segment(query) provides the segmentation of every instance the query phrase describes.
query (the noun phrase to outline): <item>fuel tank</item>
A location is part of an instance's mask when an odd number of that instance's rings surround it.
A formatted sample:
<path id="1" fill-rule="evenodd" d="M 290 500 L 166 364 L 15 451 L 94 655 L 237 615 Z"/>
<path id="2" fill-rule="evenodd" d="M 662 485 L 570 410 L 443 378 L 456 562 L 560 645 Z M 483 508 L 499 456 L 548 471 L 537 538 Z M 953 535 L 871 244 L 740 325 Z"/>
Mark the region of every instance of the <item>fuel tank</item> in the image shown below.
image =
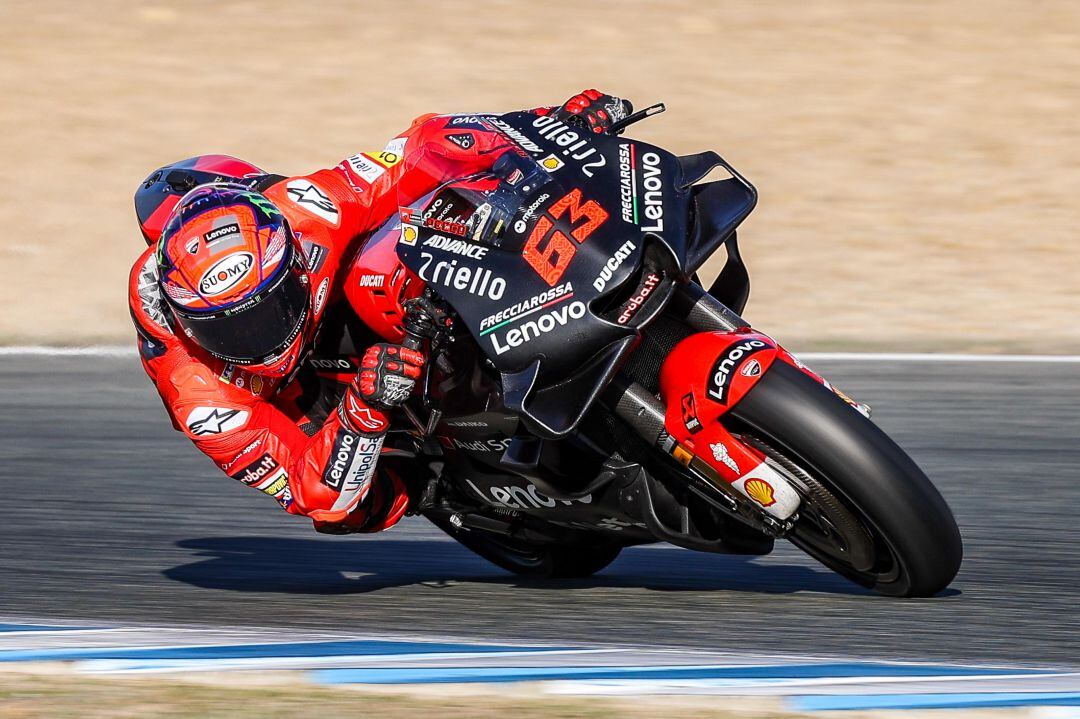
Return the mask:
<path id="1" fill-rule="evenodd" d="M 402 323 L 403 315 L 402 302 L 422 294 L 426 284 L 400 261 L 395 250 L 401 230 L 400 222 L 388 221 L 371 235 L 358 252 L 349 269 L 344 288 L 347 300 L 359 318 L 374 332 L 386 341 L 399 342 L 404 338 Z"/>

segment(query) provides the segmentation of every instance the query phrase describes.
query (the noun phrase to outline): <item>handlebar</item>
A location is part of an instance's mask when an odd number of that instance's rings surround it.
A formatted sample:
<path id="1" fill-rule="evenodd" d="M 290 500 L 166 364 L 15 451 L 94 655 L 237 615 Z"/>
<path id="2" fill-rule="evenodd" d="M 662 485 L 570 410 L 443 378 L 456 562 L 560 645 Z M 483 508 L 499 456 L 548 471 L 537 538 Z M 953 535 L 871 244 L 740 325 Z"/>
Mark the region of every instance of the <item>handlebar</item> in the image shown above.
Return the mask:
<path id="1" fill-rule="evenodd" d="M 445 329 L 446 313 L 433 302 L 429 295 L 430 290 L 426 290 L 424 295 L 403 302 L 404 314 L 402 322 L 404 337 L 402 344 L 406 348 L 419 351 L 423 346 L 425 339 L 434 339 Z"/>
<path id="2" fill-rule="evenodd" d="M 661 102 L 650 106 L 639 111 L 635 112 L 623 119 L 612 124 L 608 131 L 609 134 L 616 135 L 630 125 L 653 115 L 661 113 L 666 110 L 666 106 Z"/>

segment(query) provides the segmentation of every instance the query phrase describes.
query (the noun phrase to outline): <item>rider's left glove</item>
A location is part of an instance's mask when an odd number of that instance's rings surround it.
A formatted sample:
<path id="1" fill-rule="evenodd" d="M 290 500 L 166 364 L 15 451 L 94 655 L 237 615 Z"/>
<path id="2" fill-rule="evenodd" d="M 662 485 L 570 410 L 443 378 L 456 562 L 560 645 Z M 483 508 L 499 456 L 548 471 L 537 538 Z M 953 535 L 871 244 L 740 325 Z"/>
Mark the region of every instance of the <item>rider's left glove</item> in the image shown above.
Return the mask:
<path id="1" fill-rule="evenodd" d="M 386 431 L 388 424 L 386 410 L 401 404 L 411 395 L 426 359 L 422 353 L 394 344 L 378 343 L 371 346 L 362 357 L 360 371 L 350 386 L 339 408 L 339 414 L 344 424 L 354 431 L 366 434 L 378 434 Z"/>
<path id="2" fill-rule="evenodd" d="M 633 110 L 632 104 L 628 101 L 590 89 L 572 97 L 553 113 L 556 119 L 580 123 L 596 134 L 607 132 L 613 124 L 629 116 Z"/>

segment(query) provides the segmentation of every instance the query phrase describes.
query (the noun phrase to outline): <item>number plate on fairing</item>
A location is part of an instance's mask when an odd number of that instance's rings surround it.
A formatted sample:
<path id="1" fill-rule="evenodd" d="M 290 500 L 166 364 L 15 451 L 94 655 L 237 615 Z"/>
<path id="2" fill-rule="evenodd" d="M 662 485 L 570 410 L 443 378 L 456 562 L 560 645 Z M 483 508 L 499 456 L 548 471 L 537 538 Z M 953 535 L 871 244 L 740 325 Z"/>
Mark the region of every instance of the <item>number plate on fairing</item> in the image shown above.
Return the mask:
<path id="1" fill-rule="evenodd" d="M 484 351 L 501 372 L 517 372 L 540 358 L 539 377 L 547 383 L 571 374 L 602 349 L 634 333 L 633 329 L 599 318 L 589 304 L 625 282 L 641 265 L 645 232 L 659 235 L 672 228 L 660 181 L 675 159 L 657 148 L 627 140 L 587 135 L 554 120 L 525 113 L 515 113 L 485 120 L 544 168 L 544 183 L 530 189 L 498 240 L 500 246 L 482 245 L 444 230 L 465 219 L 482 197 L 478 194 L 495 186 L 490 178 L 449 183 L 438 190 L 405 216 L 396 250 L 403 262 L 454 308 Z M 648 179 L 644 154 L 654 166 Z"/>

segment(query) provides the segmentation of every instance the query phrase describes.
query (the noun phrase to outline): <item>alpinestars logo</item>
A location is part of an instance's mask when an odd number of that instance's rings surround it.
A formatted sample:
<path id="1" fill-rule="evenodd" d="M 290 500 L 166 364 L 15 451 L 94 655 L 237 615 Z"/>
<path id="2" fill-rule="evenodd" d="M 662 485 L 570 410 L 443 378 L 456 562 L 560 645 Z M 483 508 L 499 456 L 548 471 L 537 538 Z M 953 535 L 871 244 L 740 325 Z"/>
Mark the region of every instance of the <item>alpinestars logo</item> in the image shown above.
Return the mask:
<path id="1" fill-rule="evenodd" d="M 339 213 L 335 205 L 330 198 L 314 184 L 306 180 L 292 180 L 287 185 L 287 192 L 290 198 L 301 207 L 312 214 L 323 219 L 332 224 L 338 224 Z"/>
<path id="2" fill-rule="evenodd" d="M 361 406 L 355 397 L 351 393 L 347 396 L 345 408 L 347 417 L 350 423 L 362 431 L 375 432 L 380 431 L 385 428 L 385 423 L 378 418 L 374 416 L 369 408 Z"/>
<path id="3" fill-rule="evenodd" d="M 250 414 L 244 410 L 213 407 L 197 407 L 187 417 L 185 424 L 193 436 L 201 436 L 219 434 L 243 426 Z"/>
<path id="4" fill-rule="evenodd" d="M 713 366 L 708 381 L 708 395 L 722 404 L 726 404 L 730 383 L 731 374 L 739 363 L 744 359 L 758 352 L 769 349 L 774 349 L 772 345 L 764 341 L 756 339 L 749 339 L 730 346 L 717 360 Z"/>

